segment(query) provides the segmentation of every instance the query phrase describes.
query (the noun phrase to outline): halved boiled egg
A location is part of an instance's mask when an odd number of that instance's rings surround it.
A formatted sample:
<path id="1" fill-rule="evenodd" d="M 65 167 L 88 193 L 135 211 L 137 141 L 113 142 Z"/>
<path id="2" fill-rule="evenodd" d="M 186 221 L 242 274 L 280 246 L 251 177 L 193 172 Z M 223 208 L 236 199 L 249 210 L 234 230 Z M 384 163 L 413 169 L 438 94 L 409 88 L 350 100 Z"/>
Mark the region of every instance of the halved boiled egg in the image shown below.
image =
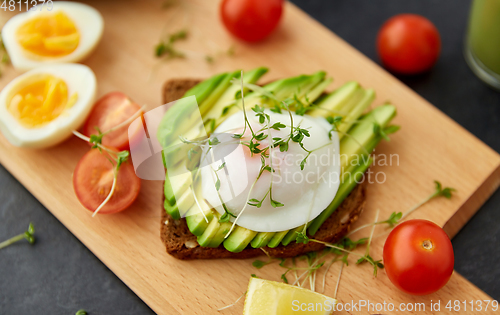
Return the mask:
<path id="1" fill-rule="evenodd" d="M 51 146 L 60 143 L 71 135 L 73 130 L 77 129 L 82 125 L 92 108 L 96 92 L 96 77 L 90 68 L 84 65 L 76 64 L 55 64 L 36 68 L 27 72 L 11 81 L 0 93 L 0 130 L 10 143 L 19 147 L 42 148 Z"/>
<path id="2" fill-rule="evenodd" d="M 251 127 L 255 134 L 262 134 L 259 138 L 267 137 L 259 142 L 258 148 L 266 152 L 266 157 L 259 153 L 250 153 L 248 146 L 251 131 L 246 127 L 242 111 L 234 114 L 226 119 L 213 133 L 221 143 L 205 149 L 202 159 L 201 175 L 202 193 L 205 200 L 222 215 L 227 210 L 238 217 L 237 224 L 251 230 L 261 232 L 278 232 L 301 226 L 317 217 L 331 202 L 335 196 L 340 183 L 340 160 L 338 135 L 334 132 L 329 136 L 331 127 L 325 119 L 298 115 L 285 113 L 280 114 L 265 110 L 266 114 L 270 116 L 270 126 L 279 122 L 283 126 L 278 130 L 266 127 L 267 122 L 260 123 L 254 112 L 248 111 L 247 116 Z M 287 150 L 281 150 L 277 147 L 271 148 L 269 140 L 289 139 L 292 126 L 307 130 L 309 136 L 302 139 L 301 144 L 290 139 Z M 238 140 L 233 137 L 223 137 L 228 133 L 240 134 L 246 129 L 245 135 L 241 139 L 242 144 L 235 148 L 234 142 Z M 227 141 L 219 140 L 225 138 L 231 139 Z M 269 167 L 263 170 L 263 166 Z"/>
<path id="3" fill-rule="evenodd" d="M 102 36 L 104 24 L 103 19 L 98 11 L 87 5 L 75 2 L 54 1 L 52 9 L 48 6 L 43 6 L 41 11 L 37 6 L 35 10 L 19 14 L 10 19 L 2 29 L 2 39 L 14 67 L 21 70 L 28 70 L 47 63 L 79 62 L 89 55 L 96 46 Z"/>

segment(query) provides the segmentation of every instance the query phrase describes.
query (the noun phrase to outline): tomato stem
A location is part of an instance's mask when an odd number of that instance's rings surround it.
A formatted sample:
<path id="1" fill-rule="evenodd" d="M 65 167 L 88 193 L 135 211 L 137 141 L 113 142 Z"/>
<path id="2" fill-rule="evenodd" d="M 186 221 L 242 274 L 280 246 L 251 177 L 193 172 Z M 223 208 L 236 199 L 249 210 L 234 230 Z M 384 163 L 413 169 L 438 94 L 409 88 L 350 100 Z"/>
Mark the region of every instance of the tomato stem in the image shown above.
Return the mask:
<path id="1" fill-rule="evenodd" d="M 433 244 L 431 240 L 425 240 L 424 242 L 423 240 L 422 247 L 427 250 L 432 250 L 433 246 Z"/>

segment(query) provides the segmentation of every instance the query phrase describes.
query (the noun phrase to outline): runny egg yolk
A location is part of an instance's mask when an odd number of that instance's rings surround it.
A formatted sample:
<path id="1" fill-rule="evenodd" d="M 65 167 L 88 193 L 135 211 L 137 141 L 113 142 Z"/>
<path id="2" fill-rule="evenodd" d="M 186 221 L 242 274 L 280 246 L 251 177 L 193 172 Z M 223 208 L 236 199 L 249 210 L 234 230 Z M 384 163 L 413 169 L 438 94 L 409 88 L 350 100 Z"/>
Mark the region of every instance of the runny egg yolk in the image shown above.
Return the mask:
<path id="1" fill-rule="evenodd" d="M 42 14 L 29 20 L 19 27 L 16 34 L 19 44 L 25 49 L 30 52 L 40 56 L 51 57 L 58 57 L 70 54 L 77 48 L 80 40 L 80 35 L 73 21 L 63 12 L 59 11 L 54 13 L 46 14 Z"/>
<path id="2" fill-rule="evenodd" d="M 65 108 L 71 107 L 76 101 L 76 94 L 72 95 L 68 101 L 68 89 L 66 84 L 62 79 L 49 75 L 44 75 L 35 81 L 25 85 L 14 94 L 8 105 L 8 109 L 13 116 L 24 126 L 28 128 L 35 128 L 40 127 L 50 122 L 59 116 Z"/>

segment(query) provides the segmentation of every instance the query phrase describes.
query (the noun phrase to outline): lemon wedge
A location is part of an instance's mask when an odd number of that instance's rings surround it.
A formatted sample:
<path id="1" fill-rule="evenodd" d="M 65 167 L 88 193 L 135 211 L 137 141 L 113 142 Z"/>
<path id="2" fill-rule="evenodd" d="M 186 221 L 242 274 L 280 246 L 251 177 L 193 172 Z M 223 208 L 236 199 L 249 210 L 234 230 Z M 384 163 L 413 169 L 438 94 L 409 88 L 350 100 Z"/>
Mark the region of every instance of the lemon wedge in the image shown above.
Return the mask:
<path id="1" fill-rule="evenodd" d="M 257 278 L 251 278 L 249 283 L 244 306 L 244 315 L 276 315 L 299 314 L 319 315 L 332 314 L 336 304 L 336 300 L 327 296 L 299 287 L 277 282 L 264 280 Z"/>

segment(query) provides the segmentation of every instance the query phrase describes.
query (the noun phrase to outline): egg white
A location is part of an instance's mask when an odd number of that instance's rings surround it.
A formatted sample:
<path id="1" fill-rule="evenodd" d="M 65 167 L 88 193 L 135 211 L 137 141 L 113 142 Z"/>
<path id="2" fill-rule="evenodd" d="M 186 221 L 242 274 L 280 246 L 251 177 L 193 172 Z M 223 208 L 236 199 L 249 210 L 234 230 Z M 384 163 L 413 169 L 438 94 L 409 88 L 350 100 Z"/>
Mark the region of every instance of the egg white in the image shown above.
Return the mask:
<path id="1" fill-rule="evenodd" d="M 89 67 L 79 64 L 54 64 L 36 68 L 25 73 L 11 81 L 0 93 L 0 130 L 7 140 L 15 146 L 33 148 L 45 148 L 58 144 L 71 136 L 73 130 L 78 129 L 83 123 L 90 112 L 94 103 L 97 85 L 95 75 Z M 68 90 L 68 99 L 76 92 L 78 96 L 74 105 L 69 108 L 65 108 L 61 114 L 52 121 L 37 128 L 26 128 L 12 115 L 8 109 L 8 103 L 16 93 L 18 91 L 27 84 L 32 83 L 39 77 L 45 74 L 49 74 L 61 79 L 66 83 Z"/>
<path id="2" fill-rule="evenodd" d="M 267 171 L 255 182 L 262 164 L 259 154 L 249 159 L 248 148 L 239 145 L 235 150 L 235 146 L 224 142 L 213 147 L 212 151 L 202 157 L 202 161 L 207 160 L 210 166 L 202 166 L 201 173 L 202 195 L 220 214 L 224 214 L 221 199 L 229 211 L 237 215 L 245 208 L 236 224 L 251 230 L 261 232 L 275 232 L 287 230 L 300 226 L 314 219 L 329 205 L 335 196 L 339 186 L 340 166 L 339 141 L 337 133 L 333 132 L 330 140 L 328 136 L 331 127 L 324 118 L 315 118 L 308 116 L 299 116 L 292 114 L 294 126 L 298 126 L 309 131 L 311 137 L 305 137 L 302 142 L 306 149 L 311 150 L 322 147 L 310 155 L 303 170 L 300 169 L 300 163 L 307 153 L 297 143 L 290 141 L 288 151 L 280 152 L 279 148 L 273 149 L 273 167 L 276 171 L 274 175 Z M 215 130 L 214 135 L 225 133 L 240 133 L 244 126 L 243 112 L 238 112 L 229 117 Z M 288 113 L 279 114 L 266 110 L 271 119 L 271 123 L 280 122 L 288 126 L 280 131 L 271 129 L 271 137 L 286 137 L 290 132 L 290 118 Z M 285 206 L 273 208 L 268 195 L 260 208 L 249 205 L 245 206 L 247 199 L 262 199 L 268 190 L 271 181 L 273 177 L 272 195 L 274 200 L 281 202 Z M 247 116 L 255 132 L 263 127 L 253 112 L 248 111 Z M 225 167 L 216 173 L 221 181 L 218 193 L 215 187 L 216 178 L 214 171 L 225 161 Z M 261 142 L 260 148 L 266 147 L 269 137 Z M 210 159 L 213 152 L 215 163 Z M 242 139 L 248 141 L 249 137 Z M 266 159 L 267 166 L 270 161 Z"/>
<path id="3" fill-rule="evenodd" d="M 37 5 L 37 10 L 18 14 L 9 20 L 2 29 L 2 39 L 13 66 L 17 69 L 24 71 L 49 63 L 70 63 L 79 62 L 86 58 L 96 47 L 102 36 L 104 26 L 104 22 L 100 13 L 92 7 L 78 2 L 53 1 L 53 8 L 50 12 L 48 6 L 43 6 L 42 11 Z M 80 41 L 78 46 L 74 51 L 67 55 L 58 57 L 53 57 L 39 56 L 31 52 L 25 50 L 19 43 L 17 39 L 16 33 L 19 27 L 29 20 L 41 14 L 53 13 L 58 11 L 63 11 L 74 23 L 80 35 Z"/>

